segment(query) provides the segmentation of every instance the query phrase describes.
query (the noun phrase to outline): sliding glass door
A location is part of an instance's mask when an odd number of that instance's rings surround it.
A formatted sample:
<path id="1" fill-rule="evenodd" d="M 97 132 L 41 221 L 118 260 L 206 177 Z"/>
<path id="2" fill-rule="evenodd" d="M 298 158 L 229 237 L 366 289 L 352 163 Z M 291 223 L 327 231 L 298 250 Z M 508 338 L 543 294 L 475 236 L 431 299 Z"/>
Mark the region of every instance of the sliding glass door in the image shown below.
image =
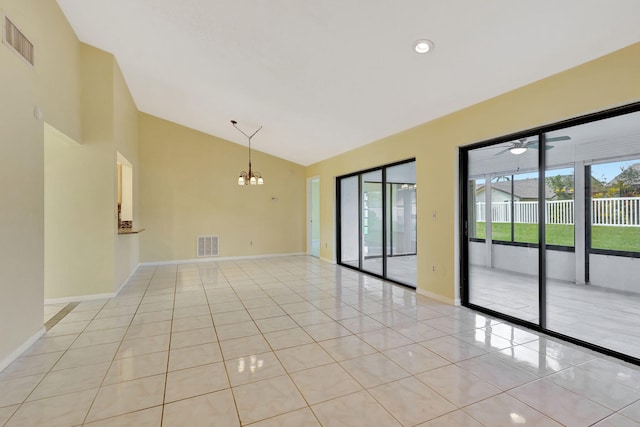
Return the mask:
<path id="1" fill-rule="evenodd" d="M 510 316 L 514 316 L 535 323 L 539 320 L 537 275 L 539 266 L 537 245 L 538 239 L 538 190 L 537 151 L 532 149 L 514 157 L 506 143 L 469 151 L 469 169 L 468 186 L 473 202 L 468 206 L 474 216 L 473 233 L 469 238 L 468 246 L 473 262 L 469 266 L 470 302 Z M 536 135 L 521 138 L 534 147 L 539 143 Z"/>
<path id="2" fill-rule="evenodd" d="M 397 164 L 384 166 L 337 178 L 338 204 L 338 234 L 339 244 L 338 263 L 384 278 L 414 287 L 417 283 L 417 267 L 416 263 L 417 249 L 417 212 L 415 166 L 415 161 L 411 160 Z"/>
<path id="3" fill-rule="evenodd" d="M 640 224 L 640 103 L 635 105 L 480 144 L 462 150 L 463 195 L 462 224 L 463 230 L 462 255 L 463 304 L 526 324 L 532 327 L 635 362 L 640 362 Z"/>

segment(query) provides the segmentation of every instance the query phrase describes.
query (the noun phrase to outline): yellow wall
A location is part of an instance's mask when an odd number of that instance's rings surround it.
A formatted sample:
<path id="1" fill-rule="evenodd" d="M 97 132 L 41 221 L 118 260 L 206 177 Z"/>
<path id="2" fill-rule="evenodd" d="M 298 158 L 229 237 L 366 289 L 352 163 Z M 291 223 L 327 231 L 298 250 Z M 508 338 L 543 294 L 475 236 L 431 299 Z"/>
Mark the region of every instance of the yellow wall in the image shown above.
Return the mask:
<path id="1" fill-rule="evenodd" d="M 82 111 L 82 138 L 76 144 L 72 141 L 60 142 L 61 138 L 52 138 L 45 151 L 45 298 L 52 299 L 113 292 L 114 235 L 113 214 L 113 182 L 115 175 L 115 156 L 113 145 L 113 56 L 85 44 L 80 44 L 80 76 Z"/>
<path id="2" fill-rule="evenodd" d="M 112 294 L 137 266 L 139 261 L 138 236 L 117 236 L 117 195 L 116 152 L 126 153 L 134 167 L 134 179 L 137 160 L 137 111 L 118 66 L 112 55 L 85 44 L 80 44 L 80 62 L 82 93 L 82 141 L 75 141 L 49 125 L 45 126 L 45 300 Z"/>
<path id="3" fill-rule="evenodd" d="M 113 140 L 115 151 L 119 152 L 131 163 L 133 175 L 133 228 L 139 228 L 139 202 L 138 198 L 139 188 L 138 171 L 139 167 L 138 154 L 138 112 L 117 62 L 113 60 L 113 103 L 114 107 L 113 126 Z M 139 234 L 123 235 L 115 234 L 115 257 L 114 290 L 118 289 L 136 269 L 139 263 Z M 114 174 L 113 205 L 116 209 L 113 213 L 115 220 L 114 226 L 117 230 L 117 178 Z M 112 165 L 112 172 L 116 174 L 115 153 Z"/>
<path id="4" fill-rule="evenodd" d="M 104 177 L 93 172 L 96 163 L 100 162 L 102 153 L 92 145 L 83 145 L 69 138 L 45 123 L 45 298 L 51 299 L 111 292 L 107 264 L 99 258 L 106 253 L 103 248 L 106 242 L 100 231 L 105 228 L 101 221 L 105 219 L 102 211 L 105 194 L 100 194 L 94 191 Z"/>
<path id="5" fill-rule="evenodd" d="M 457 256 L 457 195 L 458 147 L 487 139 L 640 100 L 640 42 L 593 61 L 425 124 L 318 163 L 308 166 L 307 177 L 319 175 L 321 179 L 321 258 L 334 259 L 335 176 L 412 157 L 416 157 L 418 214 L 418 289 L 450 299 L 454 298 L 458 271 Z M 431 219 L 433 211 L 437 213 L 436 220 Z"/>
<path id="6" fill-rule="evenodd" d="M 237 185 L 238 174 L 248 166 L 248 148 L 220 139 L 141 113 L 139 117 L 140 181 L 140 224 L 147 229 L 141 236 L 141 261 L 164 261 L 196 258 L 196 239 L 198 235 L 219 235 L 221 257 L 305 252 L 305 167 L 256 151 L 252 151 L 253 168 L 264 175 L 265 185 L 241 187 Z M 259 133 L 253 143 L 259 146 Z"/>
<path id="7" fill-rule="evenodd" d="M 32 68 L 4 45 L 0 45 L 0 79 L 3 83 L 0 92 L 0 141 L 2 152 L 0 159 L 0 193 L 2 200 L 0 211 L 0 338 L 0 369 L 22 345 L 35 335 L 43 326 L 44 232 L 44 139 L 43 122 L 34 118 L 34 107 L 39 106 L 46 120 L 69 135 L 79 139 L 81 133 L 78 73 L 79 52 L 77 39 L 55 1 L 19 0 L 0 0 L 0 7 L 36 46 L 35 57 L 36 67 Z"/>

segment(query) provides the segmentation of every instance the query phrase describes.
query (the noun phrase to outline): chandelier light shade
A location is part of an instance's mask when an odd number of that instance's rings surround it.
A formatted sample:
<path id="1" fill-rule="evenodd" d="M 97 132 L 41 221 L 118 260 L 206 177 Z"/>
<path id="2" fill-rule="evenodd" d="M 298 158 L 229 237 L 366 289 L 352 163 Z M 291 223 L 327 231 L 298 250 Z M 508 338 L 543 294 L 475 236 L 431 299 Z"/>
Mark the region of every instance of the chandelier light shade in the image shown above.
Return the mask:
<path id="1" fill-rule="evenodd" d="M 248 140 L 249 154 L 249 158 L 248 171 L 242 170 L 238 178 L 238 185 L 242 186 L 251 185 L 263 185 L 264 181 L 261 173 L 257 171 L 252 171 L 251 156 L 251 140 L 262 128 L 262 126 L 253 133 L 254 134 L 249 135 L 237 127 L 237 121 L 231 120 L 232 125 L 245 136 Z"/>

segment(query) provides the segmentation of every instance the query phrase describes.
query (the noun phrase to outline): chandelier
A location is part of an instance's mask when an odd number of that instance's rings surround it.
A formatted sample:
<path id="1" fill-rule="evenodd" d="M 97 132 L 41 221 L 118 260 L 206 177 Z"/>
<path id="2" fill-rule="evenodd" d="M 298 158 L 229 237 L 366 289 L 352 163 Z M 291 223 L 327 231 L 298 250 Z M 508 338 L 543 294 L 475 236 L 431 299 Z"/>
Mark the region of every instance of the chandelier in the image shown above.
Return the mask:
<path id="1" fill-rule="evenodd" d="M 256 135 L 262 128 L 262 126 L 256 130 L 253 134 L 249 135 L 237 127 L 237 121 L 231 120 L 232 125 L 246 137 L 248 138 L 249 154 L 249 164 L 248 171 L 242 171 L 238 179 L 238 185 L 263 185 L 264 182 L 261 173 L 256 171 L 252 171 L 251 158 L 251 141 L 252 137 Z"/>

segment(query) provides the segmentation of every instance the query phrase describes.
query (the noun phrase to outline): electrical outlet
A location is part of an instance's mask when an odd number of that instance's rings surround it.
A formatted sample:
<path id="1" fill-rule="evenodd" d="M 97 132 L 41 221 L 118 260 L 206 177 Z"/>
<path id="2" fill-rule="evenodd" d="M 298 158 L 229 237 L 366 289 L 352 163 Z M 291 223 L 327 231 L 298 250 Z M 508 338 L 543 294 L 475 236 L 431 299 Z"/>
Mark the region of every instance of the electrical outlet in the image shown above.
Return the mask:
<path id="1" fill-rule="evenodd" d="M 253 243 L 254 242 L 250 241 L 250 245 L 253 245 Z"/>
<path id="2" fill-rule="evenodd" d="M 436 268 L 434 264 L 432 267 L 432 271 L 435 272 Z"/>

